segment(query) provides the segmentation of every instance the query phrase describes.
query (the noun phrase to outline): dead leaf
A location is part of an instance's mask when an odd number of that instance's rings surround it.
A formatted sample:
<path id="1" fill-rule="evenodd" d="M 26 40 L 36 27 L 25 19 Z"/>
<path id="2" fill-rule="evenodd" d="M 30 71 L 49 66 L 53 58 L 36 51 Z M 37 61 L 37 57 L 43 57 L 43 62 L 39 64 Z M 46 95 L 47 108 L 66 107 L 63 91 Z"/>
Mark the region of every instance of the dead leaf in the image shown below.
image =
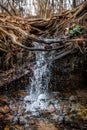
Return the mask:
<path id="1" fill-rule="evenodd" d="M 5 125 L 7 126 L 3 129 L 5 130 L 9 130 L 10 128 L 10 126 L 9 125 Z"/>
<path id="2" fill-rule="evenodd" d="M 7 100 L 9 99 L 5 98 L 0 97 L 0 103 L 7 103 L 9 101 Z"/>

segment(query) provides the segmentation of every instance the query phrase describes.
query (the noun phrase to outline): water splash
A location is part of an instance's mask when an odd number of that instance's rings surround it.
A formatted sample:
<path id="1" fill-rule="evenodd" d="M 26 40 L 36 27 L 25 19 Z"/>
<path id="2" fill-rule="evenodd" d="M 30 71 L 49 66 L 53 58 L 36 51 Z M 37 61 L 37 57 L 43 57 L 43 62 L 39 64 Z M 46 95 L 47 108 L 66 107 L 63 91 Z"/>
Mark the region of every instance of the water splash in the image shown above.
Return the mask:
<path id="1" fill-rule="evenodd" d="M 26 106 L 26 111 L 36 111 L 38 109 L 44 109 L 46 106 L 46 104 L 44 104 L 44 100 L 46 100 L 49 96 L 47 94 L 48 87 L 50 79 L 50 68 L 51 62 L 49 65 L 49 61 L 46 60 L 47 54 L 46 52 L 37 52 L 35 53 L 36 57 L 36 64 L 34 66 L 34 70 L 33 77 L 31 79 L 31 89 L 29 90 L 30 92 L 28 96 L 26 96 L 24 100 L 26 101 L 24 102 L 28 102 Z"/>

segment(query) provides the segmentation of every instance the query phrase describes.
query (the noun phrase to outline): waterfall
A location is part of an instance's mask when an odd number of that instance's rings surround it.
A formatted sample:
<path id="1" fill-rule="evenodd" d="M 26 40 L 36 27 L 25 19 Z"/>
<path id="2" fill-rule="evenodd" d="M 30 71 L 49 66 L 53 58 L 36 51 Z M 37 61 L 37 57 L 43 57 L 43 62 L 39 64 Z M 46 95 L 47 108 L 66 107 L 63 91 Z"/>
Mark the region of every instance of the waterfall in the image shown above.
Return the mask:
<path id="1" fill-rule="evenodd" d="M 30 94 L 31 94 L 35 93 L 33 94 L 38 95 L 43 92 L 47 90 L 49 81 L 49 68 L 47 63 L 46 62 L 45 58 L 45 54 L 43 51 L 42 53 L 38 52 L 36 54 L 36 65 L 34 67 L 34 74 L 32 79 L 31 86 Z"/>
<path id="2" fill-rule="evenodd" d="M 28 111 L 36 111 L 36 109 L 41 109 L 39 108 L 43 109 L 43 107 L 47 106 L 45 105 L 44 104 L 42 100 L 46 100 L 45 99 L 49 97 L 45 95 L 48 93 L 47 92 L 50 79 L 50 70 L 49 72 L 50 67 L 49 60 L 48 62 L 46 58 L 47 56 L 47 52 L 35 52 L 36 58 L 36 62 L 33 69 L 34 69 L 33 76 L 32 78 L 31 76 L 31 82 L 29 88 L 30 86 L 30 90 L 28 91 L 30 91 L 28 96 L 26 96 L 24 100 L 26 101 L 24 102 L 28 102 L 26 106 L 27 106 L 26 109 Z"/>

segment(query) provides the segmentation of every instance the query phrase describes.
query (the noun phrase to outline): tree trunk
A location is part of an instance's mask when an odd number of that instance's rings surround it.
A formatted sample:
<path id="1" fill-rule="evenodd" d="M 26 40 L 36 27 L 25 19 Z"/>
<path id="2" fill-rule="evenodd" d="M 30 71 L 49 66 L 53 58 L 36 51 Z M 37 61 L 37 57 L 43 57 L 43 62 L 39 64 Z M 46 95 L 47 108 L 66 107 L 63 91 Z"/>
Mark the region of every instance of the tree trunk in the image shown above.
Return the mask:
<path id="1" fill-rule="evenodd" d="M 60 7 L 59 5 L 59 11 L 62 12 L 63 10 L 63 0 L 60 0 L 60 5 L 59 3 Z"/>
<path id="2" fill-rule="evenodd" d="M 4 12 L 3 8 L 2 7 L 1 9 L 2 15 Z M 3 0 L 1 0 L 1 4 L 3 5 Z"/>
<path id="3" fill-rule="evenodd" d="M 72 7 L 75 8 L 76 6 L 76 0 L 73 0 Z"/>

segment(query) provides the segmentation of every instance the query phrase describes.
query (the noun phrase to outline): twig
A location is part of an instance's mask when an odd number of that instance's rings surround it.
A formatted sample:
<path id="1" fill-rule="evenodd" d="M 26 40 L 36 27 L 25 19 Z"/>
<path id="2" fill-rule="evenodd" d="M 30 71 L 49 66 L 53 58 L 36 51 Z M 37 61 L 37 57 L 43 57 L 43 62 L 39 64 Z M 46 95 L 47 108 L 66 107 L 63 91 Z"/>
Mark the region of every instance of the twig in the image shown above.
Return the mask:
<path id="1" fill-rule="evenodd" d="M 11 16 L 13 15 L 9 12 L 11 11 L 8 11 L 8 8 L 7 10 L 5 6 L 4 8 L 4 6 L 0 4 L 1 8 L 2 8 Z"/>
<path id="2" fill-rule="evenodd" d="M 79 38 L 75 39 L 67 40 L 64 42 L 76 42 L 83 41 L 87 41 L 87 39 L 82 39 Z"/>

